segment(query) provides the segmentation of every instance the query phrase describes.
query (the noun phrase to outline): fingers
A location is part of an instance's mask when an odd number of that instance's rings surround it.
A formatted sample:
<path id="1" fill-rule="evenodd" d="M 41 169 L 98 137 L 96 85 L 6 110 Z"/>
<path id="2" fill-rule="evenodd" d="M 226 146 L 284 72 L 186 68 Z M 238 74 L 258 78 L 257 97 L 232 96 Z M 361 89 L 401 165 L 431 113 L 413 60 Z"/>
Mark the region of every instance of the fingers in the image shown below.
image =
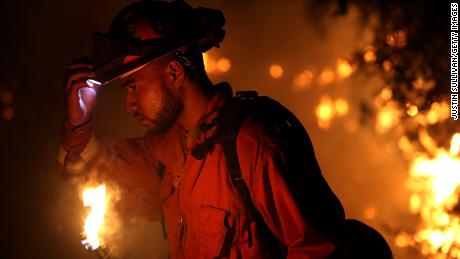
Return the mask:
<path id="1" fill-rule="evenodd" d="M 95 77 L 96 75 L 90 59 L 83 57 L 75 60 L 66 65 L 65 88 L 67 112 L 68 120 L 72 122 L 73 125 L 79 125 L 89 119 L 89 117 L 92 113 L 95 104 L 97 93 L 99 89 L 99 85 L 95 84 L 88 84 L 87 80 Z"/>
<path id="2" fill-rule="evenodd" d="M 95 87 L 89 87 L 85 78 L 74 80 L 66 94 L 67 96 L 66 100 L 67 112 L 67 118 L 69 122 L 73 125 L 80 125 L 86 121 L 88 121 L 94 109 L 96 101 L 97 91 L 98 89 Z"/>
<path id="3" fill-rule="evenodd" d="M 86 80 L 90 78 L 94 78 L 96 75 L 94 71 L 90 69 L 86 68 L 77 68 L 79 69 L 74 69 L 70 70 L 66 78 L 66 80 L 65 91 L 68 92 L 69 90 L 76 81 L 84 80 L 86 83 Z"/>
<path id="4" fill-rule="evenodd" d="M 72 81 L 72 82 L 66 90 L 67 94 L 72 96 L 76 96 L 78 92 L 78 90 L 84 87 L 88 87 L 88 85 L 86 81 L 88 77 L 82 77 L 84 78 L 79 78 Z"/>
<path id="5" fill-rule="evenodd" d="M 68 92 L 71 87 L 73 82 L 84 78 L 91 78 L 95 77 L 94 67 L 93 67 L 91 59 L 87 57 L 81 57 L 71 61 L 68 65 L 67 63 L 66 70 L 65 91 Z"/>
<path id="6" fill-rule="evenodd" d="M 97 93 L 99 89 L 100 86 L 98 85 L 92 85 L 94 86 L 90 87 L 87 82 L 87 77 L 83 78 L 81 78 L 73 81 L 73 82 L 68 89 L 67 92 L 66 92 L 69 97 L 74 97 L 78 95 L 78 91 L 81 89 L 87 90 L 91 90 L 91 92 Z"/>

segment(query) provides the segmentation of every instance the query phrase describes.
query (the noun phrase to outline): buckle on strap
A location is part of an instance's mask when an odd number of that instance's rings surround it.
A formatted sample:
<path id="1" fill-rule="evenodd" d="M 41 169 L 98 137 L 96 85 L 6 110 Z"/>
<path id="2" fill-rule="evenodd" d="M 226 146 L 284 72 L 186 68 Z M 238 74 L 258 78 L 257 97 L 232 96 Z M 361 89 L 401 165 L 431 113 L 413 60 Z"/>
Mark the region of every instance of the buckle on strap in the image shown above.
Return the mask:
<path id="1" fill-rule="evenodd" d="M 232 183 L 237 183 L 243 181 L 244 183 L 244 180 L 242 176 L 241 170 L 238 168 L 233 168 L 233 170 L 230 168 L 229 167 L 230 171 L 229 172 Z"/>
<path id="2" fill-rule="evenodd" d="M 244 182 L 244 180 L 242 176 L 238 176 L 240 177 L 233 179 L 232 177 L 232 183 L 235 183 L 233 184 Z"/>

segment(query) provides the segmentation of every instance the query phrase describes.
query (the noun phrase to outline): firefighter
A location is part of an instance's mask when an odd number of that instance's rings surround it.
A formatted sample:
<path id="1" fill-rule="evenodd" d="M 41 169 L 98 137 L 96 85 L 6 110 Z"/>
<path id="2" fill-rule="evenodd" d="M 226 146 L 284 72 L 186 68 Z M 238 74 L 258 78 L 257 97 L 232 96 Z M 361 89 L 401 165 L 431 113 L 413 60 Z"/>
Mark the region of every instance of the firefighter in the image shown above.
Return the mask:
<path id="1" fill-rule="evenodd" d="M 308 135 L 299 121 L 283 106 L 267 97 L 260 97 L 254 92 L 239 92 L 235 97 L 229 83 L 212 84 L 204 69 L 202 53 L 220 44 L 225 34 L 223 28 L 225 21 L 221 11 L 205 8 L 193 8 L 182 1 L 140 1 L 128 6 L 117 15 L 107 33 L 94 33 L 93 38 L 93 59 L 79 59 L 68 65 L 65 87 L 66 99 L 66 115 L 63 126 L 58 162 L 63 176 L 69 179 L 86 179 L 88 175 L 99 174 L 103 180 L 117 185 L 121 192 L 121 198 L 117 205 L 119 212 L 126 217 L 141 216 L 150 220 L 162 220 L 166 227 L 170 258 L 339 258 L 344 226 L 344 212 L 341 204 L 322 176 Z M 93 116 L 97 96 L 103 86 L 117 79 L 126 90 L 126 108 L 147 130 L 143 137 L 124 140 L 112 147 L 99 142 L 93 131 Z"/>

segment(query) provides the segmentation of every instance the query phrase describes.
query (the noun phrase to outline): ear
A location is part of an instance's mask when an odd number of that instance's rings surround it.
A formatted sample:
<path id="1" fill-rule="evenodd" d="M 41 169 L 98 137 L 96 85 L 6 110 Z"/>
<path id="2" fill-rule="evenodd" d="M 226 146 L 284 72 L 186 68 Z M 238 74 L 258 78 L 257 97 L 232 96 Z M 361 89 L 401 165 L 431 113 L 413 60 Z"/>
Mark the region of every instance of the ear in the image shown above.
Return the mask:
<path id="1" fill-rule="evenodd" d="M 183 66 L 178 62 L 174 60 L 173 60 L 168 63 L 167 70 L 167 75 L 168 79 L 173 87 L 177 90 L 184 84 L 185 78 L 185 72 Z"/>

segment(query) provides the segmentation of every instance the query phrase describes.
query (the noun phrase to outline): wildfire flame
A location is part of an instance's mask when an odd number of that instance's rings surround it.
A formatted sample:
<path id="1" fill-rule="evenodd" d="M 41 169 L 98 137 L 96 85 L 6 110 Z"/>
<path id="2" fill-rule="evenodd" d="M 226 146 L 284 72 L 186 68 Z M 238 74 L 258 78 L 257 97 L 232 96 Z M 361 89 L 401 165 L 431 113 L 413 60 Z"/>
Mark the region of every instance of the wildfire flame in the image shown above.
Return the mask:
<path id="1" fill-rule="evenodd" d="M 409 162 L 409 178 L 407 182 L 407 187 L 410 193 L 409 206 L 410 212 L 419 216 L 420 220 L 414 231 L 402 231 L 394 239 L 395 245 L 399 247 L 414 247 L 419 249 L 426 258 L 434 259 L 460 258 L 460 133 L 451 134 L 450 148 L 440 147 L 430 134 L 428 129 L 434 125 L 439 125 L 449 119 L 449 104 L 445 101 L 433 102 L 427 110 L 419 110 L 420 101 L 410 100 L 404 105 L 400 105 L 393 97 L 393 92 L 390 86 L 386 85 L 374 99 L 372 104 L 376 108 L 375 119 L 375 131 L 380 134 L 392 132 L 400 136 L 398 145 Z M 347 100 L 339 97 L 336 101 L 324 94 L 315 109 L 316 118 L 319 127 L 325 129 L 329 128 L 333 119 L 346 114 L 349 109 Z M 337 78 L 345 79 L 353 73 L 353 66 L 344 59 L 338 59 L 337 64 Z M 336 80 L 332 71 L 325 68 L 319 75 L 319 85 L 326 85 Z M 431 89 L 435 83 L 421 77 L 413 83 L 415 87 L 422 89 Z M 388 38 L 389 44 L 401 46 L 405 44 L 404 34 L 400 32 L 396 36 Z M 368 220 L 373 219 L 377 213 L 377 207 L 371 206 L 364 211 L 363 216 Z M 365 54 L 365 61 L 369 63 L 376 62 L 374 49 L 369 48 Z M 381 68 L 387 72 L 392 70 L 393 64 L 389 61 L 384 61 Z"/>
<path id="2" fill-rule="evenodd" d="M 90 207 L 91 210 L 86 219 L 83 232 L 84 238 L 81 242 L 85 247 L 88 250 L 92 251 L 98 249 L 101 245 L 101 239 L 100 235 L 101 229 L 104 223 L 104 218 L 106 213 L 108 198 L 105 185 L 100 185 L 95 188 L 86 188 L 83 192 L 82 196 L 84 205 L 86 207 Z"/>
<path id="3" fill-rule="evenodd" d="M 427 255 L 437 255 L 437 258 L 447 258 L 452 257 L 457 259 L 460 255 L 460 219 L 459 215 L 460 175 L 460 158 L 458 157 L 460 144 L 460 133 L 456 133 L 451 137 L 450 150 L 446 150 L 442 148 L 431 147 L 437 151 L 432 158 L 424 154 L 418 155 L 413 161 L 410 170 L 410 178 L 408 182 L 408 187 L 412 192 L 410 200 L 410 207 L 411 211 L 420 215 L 421 221 L 417 232 L 412 236 L 402 233 L 397 237 L 396 242 L 397 246 L 406 246 L 416 243 L 420 245 L 422 254 Z M 425 139 L 430 137 L 424 134 Z"/>

